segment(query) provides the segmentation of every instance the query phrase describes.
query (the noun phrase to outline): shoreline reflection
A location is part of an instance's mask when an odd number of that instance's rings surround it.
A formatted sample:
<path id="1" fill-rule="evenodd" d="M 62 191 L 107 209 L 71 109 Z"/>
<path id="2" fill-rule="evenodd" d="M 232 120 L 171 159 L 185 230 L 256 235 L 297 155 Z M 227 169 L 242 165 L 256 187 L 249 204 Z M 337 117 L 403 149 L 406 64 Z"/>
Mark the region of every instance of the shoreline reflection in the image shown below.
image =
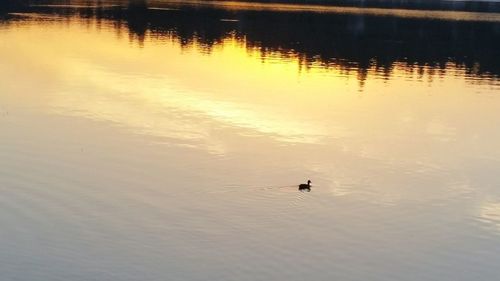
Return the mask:
<path id="1" fill-rule="evenodd" d="M 313 67 L 330 68 L 338 68 L 347 73 L 357 72 L 361 85 L 373 69 L 388 80 L 394 73 L 395 65 L 403 66 L 408 74 L 421 77 L 425 74 L 438 78 L 454 68 L 463 68 L 468 76 L 496 83 L 500 77 L 500 22 L 469 22 L 344 14 L 330 14 L 298 11 L 294 12 L 237 10 L 227 10 L 208 7 L 186 6 L 181 9 L 148 7 L 146 1 L 131 1 L 125 6 L 94 5 L 90 7 L 78 6 L 32 6 L 25 12 L 43 15 L 53 15 L 71 22 L 75 17 L 82 21 L 99 26 L 106 23 L 120 35 L 125 32 L 142 47 L 146 40 L 169 41 L 175 38 L 184 49 L 195 45 L 204 52 L 209 53 L 226 39 L 233 38 L 250 50 L 258 50 L 264 60 L 276 55 L 281 59 L 293 58 L 297 59 L 303 71 Z M 43 17 L 37 20 L 48 20 Z"/>

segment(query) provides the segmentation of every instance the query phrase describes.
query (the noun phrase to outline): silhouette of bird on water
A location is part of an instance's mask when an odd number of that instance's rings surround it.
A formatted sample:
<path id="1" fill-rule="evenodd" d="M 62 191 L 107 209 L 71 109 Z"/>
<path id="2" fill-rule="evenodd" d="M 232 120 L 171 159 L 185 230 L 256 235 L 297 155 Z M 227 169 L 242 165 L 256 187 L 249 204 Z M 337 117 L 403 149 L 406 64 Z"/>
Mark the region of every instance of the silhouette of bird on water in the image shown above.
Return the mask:
<path id="1" fill-rule="evenodd" d="M 311 181 L 309 180 L 308 179 L 307 184 L 300 184 L 299 187 L 299 191 L 308 191 L 308 193 L 311 189 Z"/>

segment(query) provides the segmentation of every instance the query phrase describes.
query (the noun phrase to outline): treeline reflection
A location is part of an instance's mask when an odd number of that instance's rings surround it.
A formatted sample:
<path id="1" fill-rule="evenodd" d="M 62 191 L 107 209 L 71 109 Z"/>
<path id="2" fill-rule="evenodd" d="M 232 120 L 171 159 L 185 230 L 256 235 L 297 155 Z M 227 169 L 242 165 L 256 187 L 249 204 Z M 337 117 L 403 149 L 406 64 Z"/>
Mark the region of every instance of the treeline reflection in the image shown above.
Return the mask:
<path id="1" fill-rule="evenodd" d="M 371 68 L 390 76 L 395 65 L 402 65 L 410 71 L 438 73 L 445 71 L 451 66 L 464 68 L 468 75 L 479 77 L 500 78 L 500 22 L 445 21 L 441 20 L 325 13 L 239 10 L 229 10 L 196 6 L 187 6 L 180 9 L 164 9 L 148 8 L 145 1 L 130 1 L 126 6 L 104 6 L 96 5 L 92 7 L 46 6 L 29 7 L 30 11 L 68 17 L 77 16 L 82 19 L 92 21 L 109 20 L 118 31 L 126 27 L 130 35 L 142 44 L 147 40 L 163 39 L 174 36 L 184 48 L 195 43 L 207 52 L 230 36 L 234 37 L 248 48 L 259 49 L 264 59 L 271 53 L 286 57 L 296 57 L 303 67 L 318 65 L 358 71 L 358 75 L 363 79 Z"/>

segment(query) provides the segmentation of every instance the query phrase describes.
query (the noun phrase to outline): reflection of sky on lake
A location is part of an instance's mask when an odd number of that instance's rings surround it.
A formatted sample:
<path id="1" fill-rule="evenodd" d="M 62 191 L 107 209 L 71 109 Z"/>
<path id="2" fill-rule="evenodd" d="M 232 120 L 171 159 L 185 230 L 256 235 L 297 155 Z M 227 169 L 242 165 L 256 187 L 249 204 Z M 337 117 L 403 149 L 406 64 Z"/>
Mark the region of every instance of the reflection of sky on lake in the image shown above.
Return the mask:
<path id="1" fill-rule="evenodd" d="M 396 49 L 397 56 L 383 50 L 366 65 L 362 50 L 348 52 L 349 42 L 336 45 L 345 51 L 337 53 L 320 44 L 291 50 L 285 37 L 264 38 L 265 32 L 245 35 L 245 28 L 208 35 L 210 27 L 188 26 L 183 36 L 180 23 L 169 33 L 167 26 L 151 20 L 143 34 L 135 32 L 127 20 L 53 12 L 21 15 L 0 25 L 0 163 L 0 225 L 0 242 L 6 249 L 0 252 L 0 270 L 9 278 L 65 280 L 111 279 L 128 280 L 162 280 L 167 276 L 175 280 L 350 280 L 492 280 L 498 275 L 499 183 L 500 154 L 498 65 L 487 55 L 497 52 L 489 43 L 422 54 L 412 59 L 403 55 L 419 51 Z M 429 42 L 454 45 L 467 28 L 461 25 L 454 40 L 437 39 Z M 310 193 L 299 193 L 296 186 L 310 178 L 314 184 Z M 476 30 L 492 30 L 486 23 Z M 38 265 L 22 271 L 22 264 Z M 411 26 L 427 23 L 414 20 Z M 341 56 L 329 60 L 331 53 Z"/>
<path id="2" fill-rule="evenodd" d="M 356 72 L 350 73 L 334 68 L 313 67 L 302 69 L 296 58 L 282 58 L 271 55 L 262 61 L 260 51 L 246 48 L 244 44 L 229 38 L 213 47 L 209 55 L 195 44 L 182 49 L 174 37 L 166 41 L 148 40 L 141 48 L 124 38 L 116 37 L 112 30 L 102 29 L 73 22 L 61 29 L 58 24 L 20 26 L 22 33 L 13 30 L 3 35 L 11 44 L 2 48 L 10 64 L 18 67 L 47 86 L 46 93 L 40 92 L 38 83 L 23 85 L 24 76 L 17 75 L 8 80 L 23 86 L 22 94 L 27 102 L 43 101 L 44 105 L 38 109 L 65 115 L 84 117 L 107 122 L 140 133 L 162 138 L 168 144 L 201 147 L 224 155 L 226 143 L 214 131 L 236 130 L 242 136 L 261 136 L 278 142 L 321 145 L 321 149 L 333 149 L 356 154 L 361 157 L 389 163 L 394 162 L 423 165 L 418 169 L 442 169 L 461 163 L 448 162 L 455 158 L 458 150 L 462 155 L 477 154 L 476 147 L 496 153 L 495 126 L 493 120 L 498 104 L 495 98 L 496 86 L 469 78 L 463 69 L 447 66 L 446 73 L 435 77 L 425 71 L 421 76 L 409 71 L 402 66 L 395 65 L 390 80 L 374 69 L 368 69 L 369 74 L 363 84 L 359 83 Z M 318 160 L 327 161 L 324 156 L 317 154 Z M 59 44 L 46 44 L 55 38 Z M 23 56 L 15 56 L 22 50 Z"/>

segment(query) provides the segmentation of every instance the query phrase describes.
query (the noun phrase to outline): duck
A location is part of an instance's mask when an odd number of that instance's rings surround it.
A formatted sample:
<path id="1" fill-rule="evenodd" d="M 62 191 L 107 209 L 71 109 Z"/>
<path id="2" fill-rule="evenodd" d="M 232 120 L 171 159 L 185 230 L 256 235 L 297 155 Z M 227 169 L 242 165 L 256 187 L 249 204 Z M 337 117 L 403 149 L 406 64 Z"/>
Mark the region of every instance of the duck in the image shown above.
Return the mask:
<path id="1" fill-rule="evenodd" d="M 311 181 L 309 180 L 308 179 L 307 184 L 300 184 L 299 186 L 299 190 L 304 189 L 310 189 L 311 187 Z"/>

